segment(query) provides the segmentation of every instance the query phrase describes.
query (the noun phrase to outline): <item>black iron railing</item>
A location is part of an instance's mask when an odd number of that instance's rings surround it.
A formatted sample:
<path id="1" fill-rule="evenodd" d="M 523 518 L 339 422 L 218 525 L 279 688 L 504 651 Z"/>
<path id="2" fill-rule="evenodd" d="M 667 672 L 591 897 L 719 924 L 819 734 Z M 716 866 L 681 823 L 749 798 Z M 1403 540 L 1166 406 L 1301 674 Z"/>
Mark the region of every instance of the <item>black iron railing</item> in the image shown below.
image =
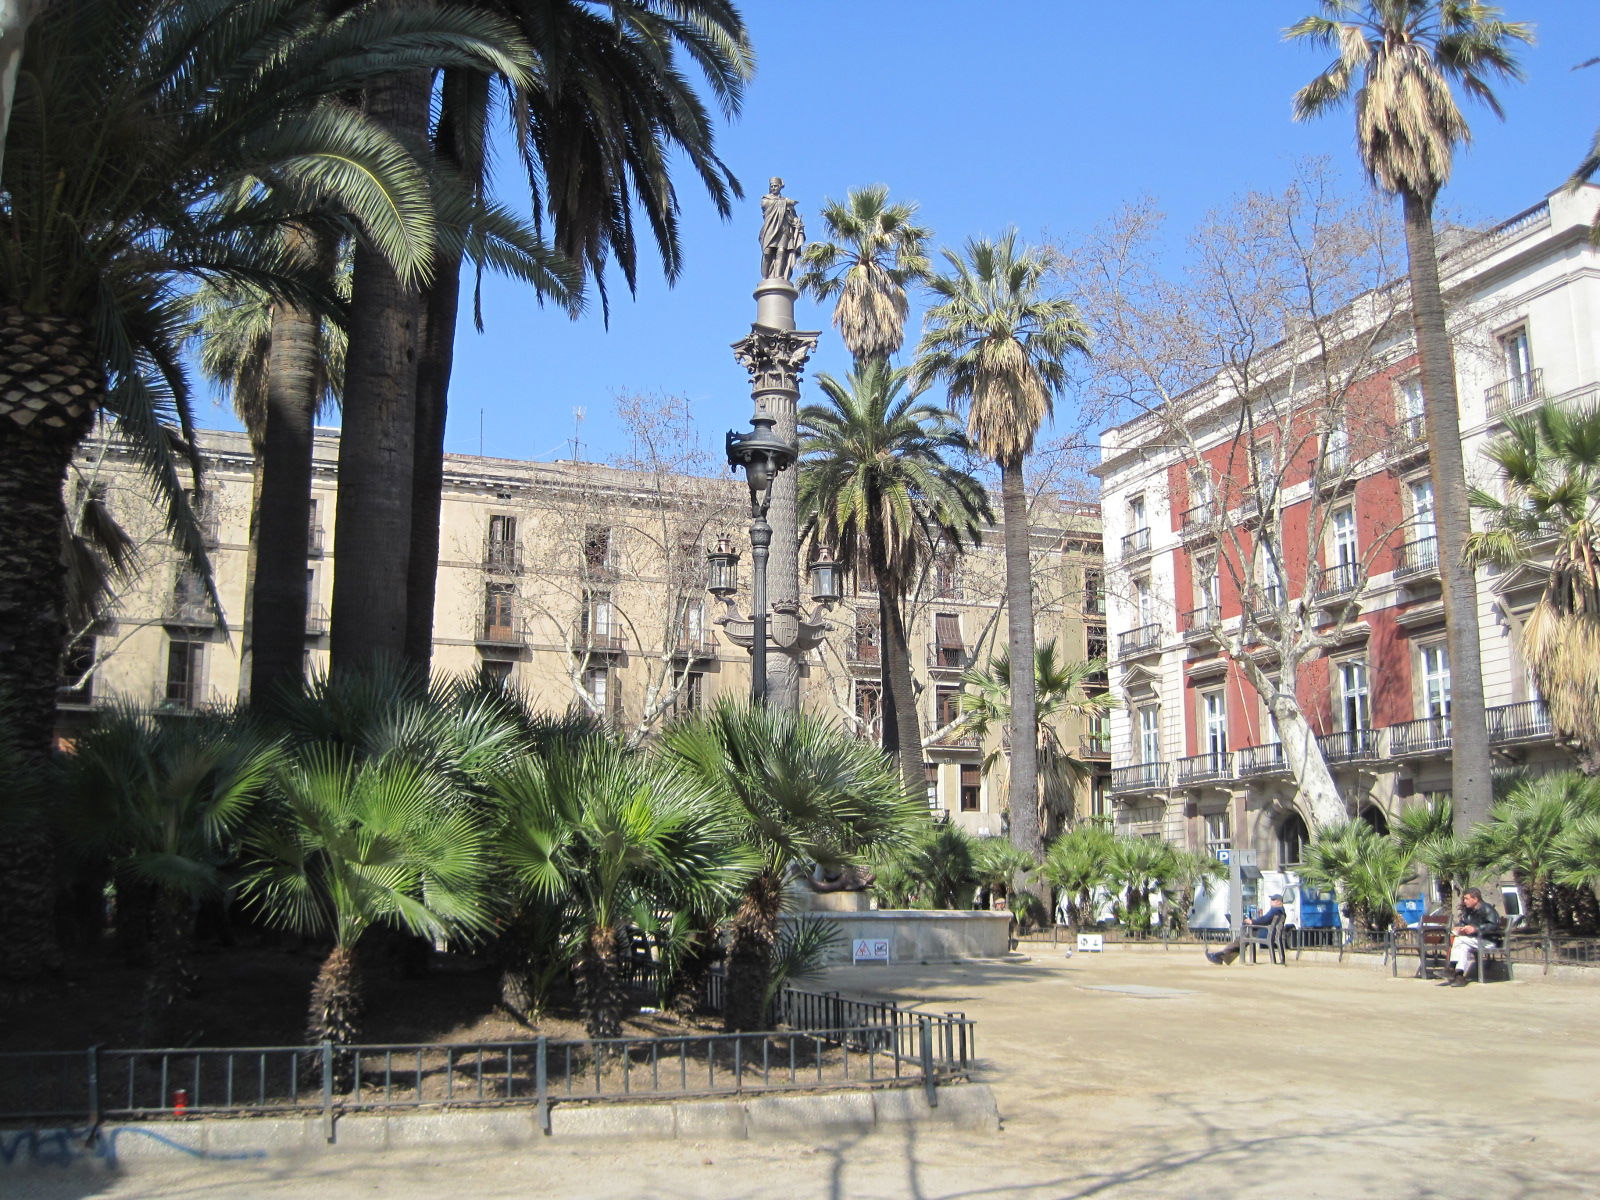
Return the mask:
<path id="1" fill-rule="evenodd" d="M 1491 742 L 1498 743 L 1546 739 L 1552 736 L 1553 728 L 1546 705 L 1540 699 L 1493 707 L 1487 710 L 1487 723 Z"/>
<path id="2" fill-rule="evenodd" d="M 1437 575 L 1439 568 L 1439 551 L 1437 536 L 1429 536 L 1410 541 L 1402 545 L 1396 555 L 1394 574 L 1397 579 L 1427 574 Z"/>
<path id="3" fill-rule="evenodd" d="M 1149 552 L 1151 544 L 1150 529 L 1145 527 L 1133 531 L 1123 536 L 1121 544 L 1124 558 Z"/>
<path id="4" fill-rule="evenodd" d="M 1315 599 L 1319 602 L 1346 597 L 1358 591 L 1365 582 L 1365 571 L 1359 563 L 1340 563 L 1324 569 L 1320 574 L 1315 592 Z"/>
<path id="5" fill-rule="evenodd" d="M 1490 387 L 1485 392 L 1486 406 L 1490 416 L 1497 416 L 1514 411 L 1543 399 L 1544 395 L 1542 368 L 1534 368 L 1527 372 L 1512 375 Z"/>
<path id="6" fill-rule="evenodd" d="M 1170 773 L 1170 764 L 1160 761 L 1143 763 L 1112 769 L 1111 790 L 1115 792 L 1131 792 L 1157 790 L 1167 787 Z"/>
<path id="7" fill-rule="evenodd" d="M 1447 714 L 1427 717 L 1391 726 L 1388 731 L 1390 753 L 1394 756 L 1406 756 L 1444 752 L 1451 748 L 1450 718 Z"/>
<path id="8" fill-rule="evenodd" d="M 1333 732 L 1317 737 L 1325 761 L 1329 763 L 1340 763 L 1371 760 L 1379 757 L 1379 752 L 1377 731 L 1371 728 L 1357 728 Z"/>
<path id="9" fill-rule="evenodd" d="M 1184 510 L 1180 517 L 1180 531 L 1186 537 L 1200 535 L 1211 531 L 1218 511 L 1215 504 L 1208 501 Z"/>
<path id="10" fill-rule="evenodd" d="M 1158 624 L 1149 623 L 1121 633 L 1118 637 L 1119 653 L 1124 656 L 1139 654 L 1159 647 L 1161 640 L 1161 628 Z"/>
<path id="11" fill-rule="evenodd" d="M 1281 743 L 1272 743 L 1265 745 L 1242 748 L 1237 753 L 1238 774 L 1242 776 L 1250 776 L 1282 772 L 1287 770 L 1286 761 Z"/>
<path id="12" fill-rule="evenodd" d="M 1219 751 L 1178 759 L 1176 777 L 1178 786 L 1233 778 L 1231 753 Z"/>

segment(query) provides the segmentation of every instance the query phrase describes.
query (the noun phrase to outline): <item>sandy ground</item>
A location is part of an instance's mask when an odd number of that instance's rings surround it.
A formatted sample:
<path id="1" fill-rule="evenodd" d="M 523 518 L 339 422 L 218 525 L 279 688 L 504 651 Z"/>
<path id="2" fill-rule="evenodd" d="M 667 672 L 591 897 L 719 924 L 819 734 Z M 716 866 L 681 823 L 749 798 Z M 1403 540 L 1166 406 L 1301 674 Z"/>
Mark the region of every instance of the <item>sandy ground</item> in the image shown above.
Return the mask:
<path id="1" fill-rule="evenodd" d="M 296 1164 L 203 1163 L 118 1177 L 40 1173 L 4 1180 L 6 1194 L 53 1200 L 148 1197 L 172 1200 L 436 1200 L 463 1197 L 841 1198 L 1176 1197 L 1564 1197 L 1600 1194 L 1600 985 L 1527 981 L 1452 989 L 1368 969 L 1321 965 L 1211 967 L 1195 949 L 1112 949 L 1103 955 L 1069 957 L 1051 948 L 1026 963 L 839 968 L 830 986 L 964 1011 L 978 1021 L 979 1077 L 993 1087 L 1005 1125 L 999 1134 L 973 1134 L 923 1127 L 809 1144 L 736 1142 L 557 1145 L 520 1153 L 443 1151 L 437 1154 L 331 1155 Z"/>

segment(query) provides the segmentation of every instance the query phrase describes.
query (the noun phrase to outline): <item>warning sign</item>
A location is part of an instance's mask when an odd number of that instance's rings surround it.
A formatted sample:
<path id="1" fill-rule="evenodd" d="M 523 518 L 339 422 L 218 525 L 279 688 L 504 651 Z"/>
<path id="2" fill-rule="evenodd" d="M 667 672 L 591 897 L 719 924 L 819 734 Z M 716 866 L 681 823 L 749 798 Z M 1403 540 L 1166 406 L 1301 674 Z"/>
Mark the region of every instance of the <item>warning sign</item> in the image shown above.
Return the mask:
<path id="1" fill-rule="evenodd" d="M 858 938 L 853 940 L 853 962 L 890 962 L 890 938 Z"/>

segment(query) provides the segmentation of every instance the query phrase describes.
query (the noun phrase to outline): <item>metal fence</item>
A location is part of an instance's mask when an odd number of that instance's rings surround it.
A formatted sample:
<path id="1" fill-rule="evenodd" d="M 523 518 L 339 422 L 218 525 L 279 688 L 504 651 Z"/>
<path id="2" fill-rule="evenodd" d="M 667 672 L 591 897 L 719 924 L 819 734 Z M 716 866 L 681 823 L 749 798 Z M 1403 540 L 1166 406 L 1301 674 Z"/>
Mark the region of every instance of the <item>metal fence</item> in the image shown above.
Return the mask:
<path id="1" fill-rule="evenodd" d="M 424 1107 L 533 1106 L 548 1132 L 548 1108 L 553 1102 L 719 1096 L 782 1090 L 922 1085 L 935 1105 L 938 1085 L 969 1076 L 974 1050 L 973 1023 L 961 1014 L 925 1014 L 830 994 L 790 991 L 781 998 L 787 1029 L 747 1033 L 559 1041 L 542 1038 L 502 1043 L 284 1046 L 240 1048 L 91 1049 L 81 1052 L 25 1052 L 0 1055 L 0 1120 L 77 1122 L 211 1115 L 323 1115 L 330 1124 L 338 1113 Z"/>

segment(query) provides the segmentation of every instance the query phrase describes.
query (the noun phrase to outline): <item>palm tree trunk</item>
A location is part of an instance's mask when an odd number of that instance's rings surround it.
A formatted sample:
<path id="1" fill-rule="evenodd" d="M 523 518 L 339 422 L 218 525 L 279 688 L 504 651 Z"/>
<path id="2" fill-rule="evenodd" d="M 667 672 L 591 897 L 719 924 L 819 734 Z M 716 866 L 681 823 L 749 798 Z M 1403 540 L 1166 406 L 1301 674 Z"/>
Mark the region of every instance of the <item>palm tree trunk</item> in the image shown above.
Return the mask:
<path id="1" fill-rule="evenodd" d="M 337 557 L 332 606 L 332 665 L 337 672 L 404 654 L 411 529 L 419 337 L 422 315 L 419 293 L 402 282 L 381 255 L 363 243 L 355 253 L 339 469 L 339 492 L 335 526 Z M 431 78 L 429 72 L 414 72 L 369 86 L 365 97 L 368 115 L 411 145 L 422 146 L 427 132 Z"/>
<path id="2" fill-rule="evenodd" d="M 252 439 L 252 486 L 248 524 L 245 576 L 245 601 L 241 626 L 237 702 L 242 708 L 250 702 L 254 656 L 254 625 L 255 581 L 258 569 L 258 553 L 260 530 L 262 486 L 265 451 L 264 445 Z"/>
<path id="3" fill-rule="evenodd" d="M 435 597 L 437 581 L 448 399 L 460 288 L 460 260 L 436 261 L 437 277 L 425 293 L 422 347 L 417 380 L 411 514 L 411 546 L 406 588 L 405 658 L 426 670 L 431 659 Z"/>
<path id="4" fill-rule="evenodd" d="M 585 1016 L 587 1034 L 595 1040 L 621 1037 L 624 1000 L 619 960 L 619 940 L 617 930 L 611 926 L 596 926 L 591 929 L 576 963 L 579 1005 Z"/>
<path id="5" fill-rule="evenodd" d="M 765 997 L 770 977 L 782 905 L 782 877 L 773 871 L 765 870 L 747 886 L 732 923 L 728 955 L 728 983 L 725 1022 L 728 1032 L 759 1030 L 766 1026 Z"/>
<path id="6" fill-rule="evenodd" d="M 1459 410 L 1452 350 L 1446 328 L 1431 215 L 1432 202 L 1406 192 L 1403 199 L 1414 327 L 1419 357 L 1439 545 L 1442 588 L 1450 664 L 1452 747 L 1452 796 L 1455 832 L 1462 836 L 1488 818 L 1492 800 L 1491 760 L 1486 729 L 1479 638 L 1478 604 L 1475 571 L 1464 562 L 1463 551 L 1471 526 L 1459 426 Z"/>
<path id="7" fill-rule="evenodd" d="M 265 427 L 259 472 L 261 488 L 251 605 L 252 645 L 250 692 L 259 705 L 272 705 L 283 690 L 297 685 L 303 679 L 308 601 L 307 567 L 315 417 L 322 381 L 318 320 L 310 311 L 281 302 L 274 306 L 268 359 Z M 332 248 L 323 237 L 312 253 L 331 270 Z M 286 234 L 301 244 L 314 244 L 310 234 Z"/>
<path id="8" fill-rule="evenodd" d="M 169 890 L 162 890 L 155 898 L 150 948 L 150 967 L 145 986 L 141 1038 L 144 1045 L 169 1045 L 172 1032 L 168 1027 L 172 1011 L 187 988 L 187 950 L 190 937 L 191 912 L 188 896 Z"/>
<path id="9" fill-rule="evenodd" d="M 893 697 L 894 745 L 885 744 L 885 749 L 896 756 L 908 790 L 915 795 L 922 795 L 925 789 L 922 741 L 912 673 L 910 645 L 900 599 L 882 588 L 880 583 L 880 612 L 886 693 Z M 890 723 L 886 714 L 885 723 L 886 735 Z"/>
<path id="10" fill-rule="evenodd" d="M 1008 640 L 1011 674 L 1010 762 L 1008 800 L 1011 843 L 1036 857 L 1043 851 L 1037 812 L 1038 767 L 1037 757 L 1036 682 L 1034 670 L 1035 642 L 1032 601 L 1029 523 L 1023 465 L 1021 457 L 1001 463 Z"/>
<path id="11" fill-rule="evenodd" d="M 353 1045 L 359 1037 L 362 1011 L 362 984 L 354 947 L 335 946 L 323 962 L 312 989 L 308 1014 L 307 1041 L 312 1044 L 328 1041 L 338 1045 Z"/>
<path id="12" fill-rule="evenodd" d="M 55 718 L 57 684 L 66 635 L 61 537 L 67 518 L 63 489 L 72 453 L 87 432 L 104 385 L 86 330 L 78 322 L 28 314 L 15 306 L 0 307 L 0 514 L 0 701 L 7 703 L 9 729 L 1 732 L 10 740 L 23 780 L 43 778 L 48 769 Z M 6 852 L 0 859 L 0 978 L 21 992 L 60 962 L 53 918 L 55 872 L 53 846 L 43 814 L 23 804 L 8 827 Z"/>

